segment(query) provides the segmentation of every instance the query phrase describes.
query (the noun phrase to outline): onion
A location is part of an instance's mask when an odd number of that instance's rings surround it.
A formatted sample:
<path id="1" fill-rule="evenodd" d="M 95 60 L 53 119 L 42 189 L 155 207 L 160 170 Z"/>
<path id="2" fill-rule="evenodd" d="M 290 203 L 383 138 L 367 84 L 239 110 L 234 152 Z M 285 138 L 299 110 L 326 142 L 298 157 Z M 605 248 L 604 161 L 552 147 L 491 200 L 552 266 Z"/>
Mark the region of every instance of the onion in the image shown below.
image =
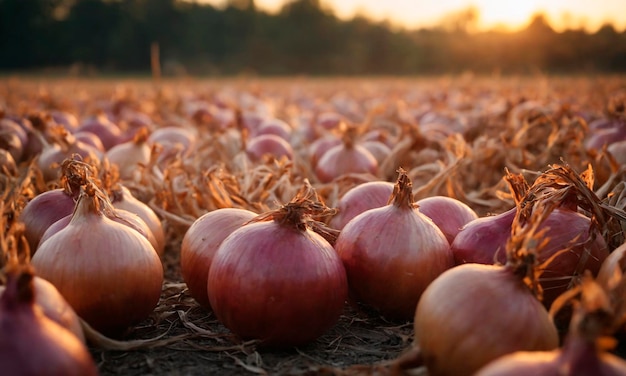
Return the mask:
<path id="1" fill-rule="evenodd" d="M 80 131 L 82 132 L 77 132 L 73 134 L 76 140 L 84 143 L 94 148 L 102 153 L 106 151 L 102 142 L 98 136 L 93 133 L 85 131 Z"/>
<path id="2" fill-rule="evenodd" d="M 46 280 L 35 275 L 32 282 L 35 294 L 34 302 L 41 310 L 46 317 L 54 321 L 74 334 L 81 342 L 85 343 L 85 337 L 79 317 L 77 315 L 69 304 L 52 284 Z M 6 286 L 0 286 L 0 297 L 4 292 Z"/>
<path id="3" fill-rule="evenodd" d="M 144 221 L 137 215 L 126 210 L 116 209 L 106 211 L 105 214 L 108 218 L 116 222 L 124 225 L 136 231 L 141 235 L 148 240 L 159 256 L 163 256 L 155 249 L 159 246 L 153 233 Z M 44 233 L 40 240 L 38 247 L 48 239 L 67 226 L 72 221 L 73 213 L 60 219 L 51 225 Z"/>
<path id="4" fill-rule="evenodd" d="M 6 288 L 0 300 L 0 367 L 5 375 L 36 375 L 40 376 L 53 375 L 97 375 L 98 371 L 89 352 L 83 343 L 69 331 L 47 317 L 35 303 L 36 290 L 32 283 L 34 275 L 31 268 L 25 267 L 19 269 L 11 269 L 7 271 L 7 281 Z"/>
<path id="5" fill-rule="evenodd" d="M 383 163 L 386 158 L 391 154 L 391 150 L 388 146 L 383 143 L 379 141 L 364 141 L 361 145 L 366 149 L 374 156 L 376 160 L 379 165 Z"/>
<path id="6" fill-rule="evenodd" d="M 23 145 L 20 139 L 17 134 L 13 131 L 8 129 L 0 129 L 0 148 L 9 152 L 9 153 L 15 161 L 21 161 L 23 153 Z"/>
<path id="7" fill-rule="evenodd" d="M 203 307 L 210 308 L 210 304 L 207 291 L 207 282 L 210 267 L 216 251 L 224 239 L 235 230 L 256 216 L 254 212 L 247 210 L 235 208 L 222 208 L 207 213 L 195 220 L 183 237 L 180 256 L 181 270 L 183 279 L 187 285 L 191 296 Z"/>
<path id="8" fill-rule="evenodd" d="M 377 309 L 385 316 L 396 319 L 409 319 L 413 317 L 419 299 L 422 293 L 431 282 L 442 273 L 454 265 L 450 246 L 444 235 L 431 220 L 417 210 L 413 201 L 412 184 L 405 171 L 400 169 L 400 175 L 388 205 L 363 212 L 347 223 L 338 237 L 335 248 L 346 268 L 350 290 L 356 299 Z"/>
<path id="9" fill-rule="evenodd" d="M 602 348 L 602 344 L 607 342 L 600 338 L 612 330 L 611 326 L 615 319 L 607 296 L 600 286 L 588 275 L 583 282 L 581 302 L 575 301 L 574 314 L 570 324 L 570 329 L 563 347 L 557 350 L 541 352 L 529 352 L 523 351 L 511 353 L 495 360 L 477 372 L 476 376 L 539 375 L 551 376 L 570 375 L 602 375 L 609 376 L 626 375 L 626 361 Z"/>
<path id="10" fill-rule="evenodd" d="M 322 113 L 318 114 L 316 121 L 316 125 L 324 129 L 329 130 L 339 128 L 340 124 L 342 123 L 344 118 L 341 114 L 334 112 L 327 111 Z"/>
<path id="11" fill-rule="evenodd" d="M 568 289 L 575 280 L 576 276 L 581 275 L 584 270 L 590 270 L 593 275 L 597 274 L 603 261 L 608 255 L 608 247 L 604 239 L 599 232 L 591 233 L 591 222 L 588 217 L 565 208 L 556 208 L 550 215 L 543 224 L 546 231 L 547 245 L 538 255 L 539 264 L 552 259 L 548 264 L 544 266 L 539 281 L 544 290 L 543 301 L 548 308 L 556 298 Z M 457 264 L 471 262 L 490 264 L 497 262 L 504 263 L 506 258 L 504 250 L 507 241 L 510 236 L 511 225 L 517 210 L 513 209 L 500 215 L 478 219 L 467 224 L 459 233 L 452 243 L 451 247 Z M 572 246 L 571 250 L 563 252 L 568 246 Z"/>
<path id="12" fill-rule="evenodd" d="M 463 226 L 472 221 L 478 219 L 478 215 L 466 204 L 454 198 L 443 196 L 432 196 L 416 201 L 420 212 L 430 218 L 442 231 L 450 244 L 454 239 Z"/>
<path id="13" fill-rule="evenodd" d="M 329 222 L 330 227 L 340 230 L 353 218 L 359 214 L 367 210 L 384 206 L 388 204 L 389 199 L 393 192 L 394 188 L 394 183 L 383 181 L 374 181 L 360 184 L 347 191 L 338 201 L 336 207 L 337 212 Z"/>
<path id="14" fill-rule="evenodd" d="M 429 286 L 423 294 L 415 314 L 414 325 L 416 340 L 429 373 L 431 376 L 472 374 L 489 362 L 503 355 L 520 350 L 536 351 L 541 350 L 551 350 L 557 347 L 559 342 L 557 331 L 546 310 L 524 283 L 522 279 L 512 267 L 495 265 L 465 264 L 446 271 Z"/>
<path id="15" fill-rule="evenodd" d="M 107 151 L 106 156 L 111 163 L 118 166 L 120 179 L 125 180 L 132 179 L 141 171 L 139 166 L 145 166 L 149 164 L 151 157 L 151 147 L 148 141 L 148 132 L 147 128 L 142 128 L 135 136 L 133 140 L 115 145 Z"/>
<path id="16" fill-rule="evenodd" d="M 7 175 L 12 176 L 17 176 L 18 172 L 17 163 L 9 152 L 0 148 L 0 172 Z"/>
<path id="17" fill-rule="evenodd" d="M 288 158 L 289 160 L 293 159 L 294 152 L 290 144 L 286 140 L 279 136 L 272 134 L 261 134 L 263 135 L 256 136 L 249 140 L 246 146 L 246 151 L 252 160 L 257 161 L 262 159 L 266 155 L 270 155 L 277 159 L 284 157 Z"/>
<path id="18" fill-rule="evenodd" d="M 109 120 L 107 116 L 103 114 L 99 114 L 88 118 L 83 121 L 77 131 L 85 131 L 93 133 L 99 137 L 106 150 L 108 150 L 122 141 L 123 137 L 121 129 L 114 123 Z"/>
<path id="19" fill-rule="evenodd" d="M 8 118 L 0 118 L 0 132 L 3 133 L 6 131 L 17 136 L 20 141 L 21 146 L 23 147 L 27 144 L 28 140 L 28 135 L 24 128 L 19 124 L 15 121 Z"/>
<path id="20" fill-rule="evenodd" d="M 343 143 L 333 147 L 323 154 L 316 165 L 314 170 L 317 177 L 321 182 L 326 183 L 330 182 L 342 175 L 350 173 L 369 173 L 375 176 L 378 172 L 378 163 L 372 153 L 360 144 L 355 144 L 356 130 L 349 128 L 343 138 Z"/>
<path id="21" fill-rule="evenodd" d="M 343 310 L 347 294 L 347 283 L 344 269 L 331 244 L 323 237 L 310 229 L 318 222 L 311 222 L 311 216 L 319 206 L 308 198 L 310 193 L 301 192 L 294 200 L 280 208 L 257 217 L 256 222 L 245 225 L 232 232 L 221 244 L 215 254 L 209 272 L 207 288 L 210 304 L 219 320 L 234 333 L 245 339 L 257 339 L 267 346 L 294 346 L 307 343 L 317 338 L 336 323 Z"/>
<path id="22" fill-rule="evenodd" d="M 318 138 L 310 144 L 309 149 L 309 153 L 312 167 L 316 167 L 317 163 L 326 152 L 335 146 L 343 144 L 342 143 L 341 139 L 333 135 L 330 135 Z"/>
<path id="23" fill-rule="evenodd" d="M 263 120 L 254 134 L 256 136 L 267 134 L 271 134 L 276 135 L 288 141 L 290 140 L 292 129 L 285 121 L 275 118 L 270 118 Z"/>
<path id="24" fill-rule="evenodd" d="M 35 252 L 43 234 L 53 224 L 60 219 L 72 213 L 74 209 L 76 200 L 80 192 L 80 187 L 87 183 L 87 178 L 91 167 L 88 165 L 79 161 L 71 160 L 66 160 L 62 166 L 61 188 L 46 191 L 39 194 L 26 204 L 19 216 L 19 221 L 25 224 L 25 236 L 28 242 L 31 254 Z"/>
<path id="25" fill-rule="evenodd" d="M 53 130 L 57 139 L 57 143 L 49 144 L 44 138 L 40 136 L 43 146 L 42 151 L 37 160 L 38 167 L 42 170 L 45 180 L 49 181 L 57 179 L 59 172 L 57 166 L 61 164 L 65 159 L 77 154 L 83 159 L 95 160 L 99 161 L 102 155 L 100 151 L 86 143 L 79 141 L 71 134 L 67 133 L 67 131 L 57 128 Z"/>
<path id="26" fill-rule="evenodd" d="M 50 111 L 49 115 L 56 124 L 61 125 L 67 130 L 72 133 L 74 133 L 78 130 L 79 126 L 79 122 L 75 115 L 66 111 L 54 110 L 55 111 Z"/>
<path id="27" fill-rule="evenodd" d="M 105 210 L 111 210 L 106 197 L 90 184 L 81 192 L 70 222 L 67 226 L 42 243 L 31 260 L 39 275 L 52 283 L 72 306 L 78 315 L 94 328 L 106 334 L 118 335 L 132 325 L 146 318 L 155 308 L 159 300 L 163 278 L 163 268 L 157 254 L 148 240 L 137 232 L 108 218 L 105 214 Z"/>
<path id="28" fill-rule="evenodd" d="M 164 251 L 166 244 L 166 239 L 164 229 L 161 221 L 154 211 L 148 205 L 134 197 L 130 191 L 125 187 L 120 185 L 111 191 L 112 200 L 112 205 L 117 209 L 121 209 L 137 215 L 146 224 L 153 235 L 156 243 L 154 248 L 161 257 L 164 253 Z"/>

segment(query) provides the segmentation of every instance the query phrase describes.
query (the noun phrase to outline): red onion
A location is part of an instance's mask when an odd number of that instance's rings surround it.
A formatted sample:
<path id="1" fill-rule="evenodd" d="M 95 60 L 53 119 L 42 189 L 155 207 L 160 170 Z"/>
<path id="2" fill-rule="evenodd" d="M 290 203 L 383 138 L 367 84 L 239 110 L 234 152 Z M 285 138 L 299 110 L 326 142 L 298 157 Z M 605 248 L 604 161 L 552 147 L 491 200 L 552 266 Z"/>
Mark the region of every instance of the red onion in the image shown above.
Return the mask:
<path id="1" fill-rule="evenodd" d="M 372 153 L 362 146 L 345 140 L 342 144 L 333 147 L 324 153 L 315 167 L 315 173 L 318 179 L 325 184 L 345 174 L 352 173 L 369 173 L 375 176 L 378 172 L 378 163 Z"/>
<path id="2" fill-rule="evenodd" d="M 135 175 L 141 172 L 140 166 L 145 166 L 149 164 L 151 157 L 151 146 L 148 142 L 149 135 L 147 128 L 142 128 L 131 141 L 120 143 L 112 147 L 106 152 L 106 156 L 111 163 L 118 166 L 120 179 L 125 180 L 133 179 Z"/>
<path id="3" fill-rule="evenodd" d="M 60 125 L 70 132 L 74 133 L 78 130 L 79 126 L 79 122 L 76 116 L 71 113 L 65 111 L 55 110 L 49 112 L 50 116 L 55 123 Z"/>
<path id="4" fill-rule="evenodd" d="M 210 308 L 207 290 L 207 282 L 210 267 L 216 251 L 223 240 L 235 230 L 256 216 L 255 212 L 237 208 L 222 208 L 207 213 L 198 218 L 187 231 L 183 237 L 180 256 L 181 270 L 182 276 L 189 289 L 190 295 L 203 307 Z"/>
<path id="5" fill-rule="evenodd" d="M 316 124 L 324 129 L 329 130 L 335 129 L 339 127 L 339 126 L 343 121 L 343 116 L 338 113 L 329 111 L 320 113 L 317 117 Z"/>
<path id="6" fill-rule="evenodd" d="M 266 155 L 270 155 L 278 159 L 282 157 L 286 157 L 290 160 L 293 159 L 294 152 L 290 144 L 286 140 L 279 136 L 272 134 L 265 134 L 256 136 L 249 140 L 246 146 L 246 151 L 252 160 L 257 161 L 262 159 Z"/>
<path id="7" fill-rule="evenodd" d="M 584 270 L 590 270 L 595 276 L 598 272 L 602 262 L 608 255 L 608 248 L 604 239 L 599 232 L 595 232 L 593 242 L 586 244 L 590 236 L 591 221 L 588 217 L 565 208 L 556 208 L 548 217 L 542 225 L 547 229 L 545 236 L 548 240 L 547 246 L 538 254 L 539 264 L 554 257 L 543 269 L 539 281 L 544 290 L 543 301 L 547 307 L 561 294 L 568 289 L 576 276 L 581 275 Z M 467 224 L 458 234 L 452 243 L 451 247 L 457 264 L 466 263 L 476 263 L 491 264 L 495 262 L 505 263 L 506 257 L 504 250 L 511 233 L 511 226 L 516 213 L 515 208 L 499 215 L 477 219 Z M 570 245 L 574 245 L 572 249 L 566 252 L 560 252 Z"/>
<path id="8" fill-rule="evenodd" d="M 35 275 L 32 282 L 35 294 L 35 299 L 34 304 L 39 307 L 44 315 L 58 324 L 72 332 L 81 342 L 85 343 L 85 337 L 79 317 L 77 315 L 69 304 L 51 283 Z M 0 297 L 4 292 L 6 286 L 0 286 Z"/>
<path id="9" fill-rule="evenodd" d="M 391 150 L 388 146 L 383 143 L 379 141 L 364 141 L 361 145 L 366 149 L 374 156 L 376 160 L 379 165 L 383 163 L 387 157 L 391 154 Z"/>
<path id="10" fill-rule="evenodd" d="M 417 210 L 413 202 L 412 185 L 405 171 L 401 169 L 399 177 L 388 205 L 363 212 L 347 223 L 338 237 L 335 247 L 345 266 L 351 293 L 356 299 L 377 309 L 385 316 L 392 318 L 409 319 L 413 317 L 417 303 L 422 293 L 430 283 L 442 273 L 454 265 L 453 259 L 449 244 L 442 232 L 435 226 L 431 220 Z"/>
<path id="11" fill-rule="evenodd" d="M 80 131 L 82 132 L 77 132 L 73 134 L 76 140 L 84 143 L 94 148 L 102 153 L 106 151 L 103 144 L 99 137 L 95 134 L 90 132 L 84 131 Z"/>
<path id="12" fill-rule="evenodd" d="M 210 304 L 219 320 L 234 333 L 245 339 L 259 339 L 266 346 L 294 346 L 307 343 L 315 339 L 336 323 L 343 310 L 347 294 L 347 284 L 344 267 L 329 242 L 310 228 L 317 222 L 311 222 L 310 215 L 318 207 L 300 195 L 291 202 L 276 210 L 257 217 L 257 221 L 241 227 L 234 231 L 222 242 L 214 256 L 209 272 L 207 288 Z"/>
<path id="13" fill-rule="evenodd" d="M 23 145 L 20 139 L 16 133 L 12 130 L 8 129 L 0 129 L 0 149 L 7 150 L 15 161 L 21 161 L 23 153 Z"/>
<path id="14" fill-rule="evenodd" d="M 33 285 L 33 272 L 31 268 L 24 267 L 20 269 L 10 269 L 7 273 L 7 281 L 6 288 L 0 299 L 0 367 L 5 375 L 36 375 L 40 376 L 55 375 L 74 375 L 78 376 L 97 375 L 98 371 L 90 354 L 84 344 L 68 330 L 47 317 L 35 303 L 36 291 Z"/>
<path id="15" fill-rule="evenodd" d="M 82 121 L 78 131 L 85 131 L 93 133 L 99 137 L 106 150 L 108 150 L 122 141 L 123 137 L 121 129 L 116 124 L 112 122 L 105 115 L 102 114 L 90 117 Z"/>
<path id="16" fill-rule="evenodd" d="M 522 277 L 512 266 L 466 264 L 449 269 L 427 287 L 421 298 L 415 314 L 414 325 L 416 341 L 429 373 L 433 376 L 448 375 L 470 375 L 491 361 L 506 354 L 521 350 L 537 351 L 555 349 L 559 343 L 557 331 L 545 308 L 524 283 Z"/>
<path id="17" fill-rule="evenodd" d="M 330 227 L 340 230 L 353 218 L 359 214 L 367 210 L 380 207 L 387 205 L 394 189 L 394 183 L 383 181 L 374 181 L 360 184 L 347 191 L 338 201 L 336 206 L 337 212 L 329 222 Z"/>
<path id="18" fill-rule="evenodd" d="M 311 161 L 311 164 L 314 168 L 323 155 L 329 150 L 335 146 L 343 144 L 342 143 L 341 139 L 333 135 L 329 135 L 317 139 L 310 144 L 309 149 L 309 153 Z"/>
<path id="19" fill-rule="evenodd" d="M 163 268 L 157 254 L 149 241 L 135 230 L 109 219 L 104 213 L 111 209 L 105 196 L 92 186 L 88 185 L 80 195 L 70 223 L 64 228 L 42 243 L 32 259 L 32 263 L 41 277 L 51 282 L 71 305 L 79 316 L 95 329 L 107 335 L 119 335 L 131 326 L 148 317 L 159 301 L 163 279 Z"/>
<path id="20" fill-rule="evenodd" d="M 520 351 L 503 356 L 490 363 L 477 372 L 476 376 L 487 376 L 542 375 L 549 376 L 572 375 L 600 375 L 611 376 L 626 375 L 626 363 L 624 359 L 610 353 L 601 347 L 601 337 L 607 335 L 613 329 L 612 324 L 616 321 L 608 297 L 601 287 L 588 276 L 582 283 L 582 296 L 580 300 L 574 302 L 574 314 L 570 324 L 568 335 L 562 348 L 551 351 L 534 352 Z"/>
<path id="21" fill-rule="evenodd" d="M 421 199 L 416 202 L 420 212 L 430 218 L 442 231 L 451 244 L 454 239 L 463 226 L 470 222 L 478 219 L 478 214 L 466 204 L 454 198 L 443 196 L 434 196 Z"/>
<path id="22" fill-rule="evenodd" d="M 111 195 L 112 205 L 117 209 L 121 209 L 135 214 L 145 222 L 155 238 L 156 244 L 155 248 L 158 254 L 162 257 L 166 244 L 166 239 L 164 229 L 161 221 L 152 208 L 143 202 L 134 197 L 130 191 L 124 186 L 118 185 L 116 188 L 112 189 Z"/>
<path id="23" fill-rule="evenodd" d="M 19 216 L 19 221 L 25 224 L 25 230 L 24 234 L 28 242 L 31 254 L 35 252 L 42 236 L 51 225 L 60 219 L 72 213 L 74 209 L 76 200 L 80 192 L 80 187 L 87 183 L 87 179 L 90 167 L 82 162 L 71 160 L 67 160 L 62 166 L 61 188 L 46 191 L 39 194 L 26 204 Z"/>
<path id="24" fill-rule="evenodd" d="M 153 234 L 147 225 L 138 215 L 121 209 L 112 209 L 104 214 L 110 219 L 116 222 L 124 225 L 136 231 L 141 235 L 148 240 L 159 256 L 163 256 L 155 250 L 159 246 Z M 61 230 L 68 226 L 72 219 L 73 213 L 60 219 L 51 225 L 44 233 L 37 248 L 41 247 L 41 244 Z"/>
<path id="25" fill-rule="evenodd" d="M 259 126 L 254 135 L 255 136 L 266 134 L 271 134 L 276 135 L 288 141 L 289 141 L 291 137 L 292 129 L 285 121 L 275 118 L 268 118 L 263 121 Z"/>

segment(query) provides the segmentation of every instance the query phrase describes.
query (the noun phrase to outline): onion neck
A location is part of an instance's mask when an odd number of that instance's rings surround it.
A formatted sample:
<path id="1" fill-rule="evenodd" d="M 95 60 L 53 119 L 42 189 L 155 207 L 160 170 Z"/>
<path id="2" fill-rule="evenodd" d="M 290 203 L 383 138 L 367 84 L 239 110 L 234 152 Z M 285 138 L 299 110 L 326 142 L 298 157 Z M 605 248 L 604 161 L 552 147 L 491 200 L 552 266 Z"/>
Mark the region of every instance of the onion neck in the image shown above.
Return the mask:
<path id="1" fill-rule="evenodd" d="M 3 310 L 14 310 L 21 306 L 34 304 L 35 294 L 33 281 L 34 277 L 34 272 L 31 266 L 24 266 L 12 266 L 7 273 L 7 279 L 6 288 L 0 299 Z"/>
<path id="2" fill-rule="evenodd" d="M 402 209 L 413 209 L 417 207 L 413 199 L 412 183 L 405 170 L 401 168 L 397 171 L 399 172 L 399 176 L 394 188 L 393 192 L 390 198 L 388 203 Z"/>

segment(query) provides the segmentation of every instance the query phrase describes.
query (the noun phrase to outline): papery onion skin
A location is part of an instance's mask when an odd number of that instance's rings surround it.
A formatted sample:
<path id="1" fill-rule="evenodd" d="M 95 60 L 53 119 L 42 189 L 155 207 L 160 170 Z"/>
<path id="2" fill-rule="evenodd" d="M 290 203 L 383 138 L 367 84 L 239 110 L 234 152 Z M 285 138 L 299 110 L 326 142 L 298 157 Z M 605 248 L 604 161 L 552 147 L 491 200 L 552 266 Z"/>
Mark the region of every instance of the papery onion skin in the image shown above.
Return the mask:
<path id="1" fill-rule="evenodd" d="M 54 321 L 58 324 L 72 332 L 81 342 L 85 343 L 85 336 L 78 316 L 71 307 L 54 286 L 49 282 L 35 275 L 33 281 L 35 292 L 35 303 L 48 318 Z M 0 286 L 0 297 L 4 292 L 6 286 Z"/>
<path id="2" fill-rule="evenodd" d="M 74 197 L 70 195 L 63 189 L 58 188 L 41 193 L 28 202 L 20 214 L 19 219 L 25 226 L 25 236 L 28 241 L 31 254 L 35 252 L 43 235 L 48 228 L 57 221 L 73 212 L 75 205 Z"/>
<path id="3" fill-rule="evenodd" d="M 316 339 L 336 323 L 343 310 L 347 294 L 347 282 L 344 268 L 332 247 L 324 238 L 310 230 L 302 231 L 272 221 L 247 224 L 232 233 L 223 241 L 215 255 L 209 273 L 207 288 L 211 306 L 219 320 L 229 329 L 244 339 L 260 339 L 264 345 L 277 347 L 302 345 Z"/>
<path id="4" fill-rule="evenodd" d="M 158 245 L 156 239 L 147 224 L 137 215 L 122 209 L 115 209 L 109 216 L 110 219 L 116 222 L 124 225 L 138 232 L 142 236 L 148 240 L 157 254 L 162 257 L 162 254 L 155 249 Z M 42 243 L 67 226 L 71 222 L 72 214 L 62 218 L 51 225 L 44 233 L 37 248 L 39 248 Z"/>
<path id="5" fill-rule="evenodd" d="M 420 348 L 430 376 L 461 375 L 470 375 L 491 361 L 503 355 L 522 350 L 534 351 L 551 350 L 557 348 L 559 341 L 557 330 L 544 307 L 518 276 L 504 266 L 473 264 L 465 264 L 448 270 L 430 284 L 422 296 L 416 310 L 414 324 L 416 342 Z"/>
<path id="6" fill-rule="evenodd" d="M 334 246 L 346 269 L 351 294 L 357 300 L 377 309 L 382 315 L 392 319 L 410 319 L 414 316 L 416 307 L 421 295 L 428 285 L 443 272 L 455 266 L 449 244 L 441 230 L 427 217 L 419 212 L 413 202 L 412 185 L 404 170 L 400 170 L 400 175 L 396 184 L 388 205 L 363 212 L 349 221 L 341 231 Z"/>
<path id="7" fill-rule="evenodd" d="M 182 241 L 180 259 L 182 277 L 188 287 L 190 295 L 204 308 L 211 309 L 207 291 L 207 283 L 210 267 L 216 251 L 223 240 L 235 230 L 256 216 L 254 212 L 248 210 L 236 208 L 222 208 L 207 213 L 198 218 L 190 227 L 185 234 Z"/>
<path id="8" fill-rule="evenodd" d="M 138 199 L 124 186 L 120 186 L 112 191 L 112 205 L 117 209 L 121 209 L 138 215 L 146 224 L 154 236 L 157 245 L 155 249 L 160 256 L 163 256 L 166 244 L 166 238 L 164 229 L 161 220 L 150 206 Z"/>
<path id="9" fill-rule="evenodd" d="M 154 309 L 159 301 L 163 279 L 163 269 L 160 259 L 149 241 L 137 232 L 122 224 L 115 222 L 96 210 L 92 198 L 82 195 L 77 205 L 70 223 L 64 228 L 42 243 L 32 260 L 39 276 L 51 282 L 71 305 L 77 314 L 93 327 L 104 334 L 117 336 L 122 334 L 129 327 L 147 317 Z"/>
<path id="10" fill-rule="evenodd" d="M 351 293 L 357 301 L 363 302 L 380 311 L 383 316 L 393 319 L 409 319 L 413 317 L 418 300 L 427 286 L 444 271 L 454 266 L 448 242 L 442 232 L 425 216 L 417 211 L 400 209 L 392 205 L 366 211 L 353 218 L 342 230 L 335 245 L 335 249 L 340 256 L 346 269 Z"/>
<path id="11" fill-rule="evenodd" d="M 360 184 L 347 191 L 338 201 L 336 206 L 337 212 L 329 222 L 330 227 L 340 230 L 353 218 L 357 215 L 367 210 L 387 205 L 389 198 L 393 193 L 394 183 L 383 181 L 374 181 Z"/>
<path id="12" fill-rule="evenodd" d="M 24 291 L 24 286 L 19 286 L 25 282 L 22 275 L 16 278 L 12 275 L 8 281 L 7 288 L 0 299 L 0 366 L 2 374 L 17 376 L 46 376 L 50 375 L 83 376 L 97 375 L 98 371 L 85 345 L 72 333 L 44 315 L 39 307 L 34 304 L 34 296 L 24 296 L 33 293 L 31 284 L 30 292 Z"/>
<path id="13" fill-rule="evenodd" d="M 252 160 L 257 161 L 262 159 L 266 155 L 270 155 L 278 159 L 278 158 L 285 157 L 290 160 L 293 159 L 294 153 L 292 146 L 283 138 L 274 134 L 263 134 L 254 137 L 247 142 L 246 151 Z"/>
<path id="14" fill-rule="evenodd" d="M 564 252 L 554 258 L 543 270 L 539 278 L 539 282 L 543 288 L 543 302 L 547 307 L 562 293 L 568 289 L 572 277 L 587 270 L 591 271 L 593 275 L 597 275 L 602 263 L 609 253 L 604 238 L 597 233 L 594 240 L 588 245 L 589 255 L 583 244 L 589 237 L 589 230 L 591 223 L 588 217 L 568 209 L 556 208 L 539 228 L 548 228 L 545 237 L 549 238 L 548 243 L 537 256 L 539 264 L 548 259 L 566 247 L 577 237 L 576 245 L 572 251 Z M 510 236 L 511 227 L 516 210 L 512 209 L 497 216 L 480 218 L 467 224 L 459 233 L 452 243 L 451 247 L 457 264 L 471 262 L 487 264 L 491 264 L 495 262 L 504 263 L 506 259 L 505 246 L 507 240 Z M 587 259 L 582 266 L 578 265 L 581 259 L 581 255 Z"/>
<path id="15" fill-rule="evenodd" d="M 573 376 L 578 375 L 582 376 L 591 375 L 614 376 L 626 376 L 626 360 L 607 352 L 599 353 L 597 349 L 589 344 L 580 343 L 576 346 L 588 345 L 584 348 L 571 350 L 567 348 L 546 352 L 542 351 L 528 352 L 517 352 L 500 357 L 478 371 L 475 376 L 524 376 L 528 375 L 547 376 Z M 573 359 L 565 353 L 575 351 L 577 359 Z M 573 345 L 566 343 L 565 347 Z"/>
<path id="16" fill-rule="evenodd" d="M 345 144 L 340 144 L 331 148 L 323 154 L 317 163 L 315 169 L 315 174 L 322 183 L 328 183 L 345 174 L 352 173 L 369 173 L 375 176 L 378 172 L 378 163 L 372 153 L 362 146 L 357 144 L 347 148 Z"/>
<path id="17" fill-rule="evenodd" d="M 454 239 L 463 226 L 472 221 L 478 219 L 477 213 L 466 204 L 456 199 L 445 196 L 432 196 L 417 201 L 416 203 L 421 213 L 432 219 L 435 224 L 441 229 L 450 244 Z"/>

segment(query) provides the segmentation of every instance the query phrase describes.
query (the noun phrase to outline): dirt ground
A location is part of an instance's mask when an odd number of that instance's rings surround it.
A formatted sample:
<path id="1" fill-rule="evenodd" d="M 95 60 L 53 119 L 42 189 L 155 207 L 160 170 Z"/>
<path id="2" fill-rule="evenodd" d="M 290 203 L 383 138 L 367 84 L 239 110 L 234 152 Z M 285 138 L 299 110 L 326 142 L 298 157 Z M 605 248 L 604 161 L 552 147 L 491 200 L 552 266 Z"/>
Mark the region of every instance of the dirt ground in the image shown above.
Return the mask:
<path id="1" fill-rule="evenodd" d="M 221 325 L 213 314 L 199 306 L 187 292 L 180 273 L 178 254 L 175 243 L 168 248 L 165 256 L 166 276 L 161 302 L 149 320 L 136 327 L 123 340 L 132 347 L 134 340 L 149 340 L 131 349 L 103 349 L 92 345 L 91 352 L 102 376 L 111 375 L 162 375 L 183 376 L 215 374 L 224 375 L 256 374 L 261 375 L 339 375 L 388 374 L 389 362 L 411 346 L 413 331 L 411 322 L 390 322 L 365 307 L 359 307 L 348 304 L 338 323 L 328 332 L 311 344 L 299 348 L 276 349 L 258 348 L 254 342 L 242 342 Z"/>

